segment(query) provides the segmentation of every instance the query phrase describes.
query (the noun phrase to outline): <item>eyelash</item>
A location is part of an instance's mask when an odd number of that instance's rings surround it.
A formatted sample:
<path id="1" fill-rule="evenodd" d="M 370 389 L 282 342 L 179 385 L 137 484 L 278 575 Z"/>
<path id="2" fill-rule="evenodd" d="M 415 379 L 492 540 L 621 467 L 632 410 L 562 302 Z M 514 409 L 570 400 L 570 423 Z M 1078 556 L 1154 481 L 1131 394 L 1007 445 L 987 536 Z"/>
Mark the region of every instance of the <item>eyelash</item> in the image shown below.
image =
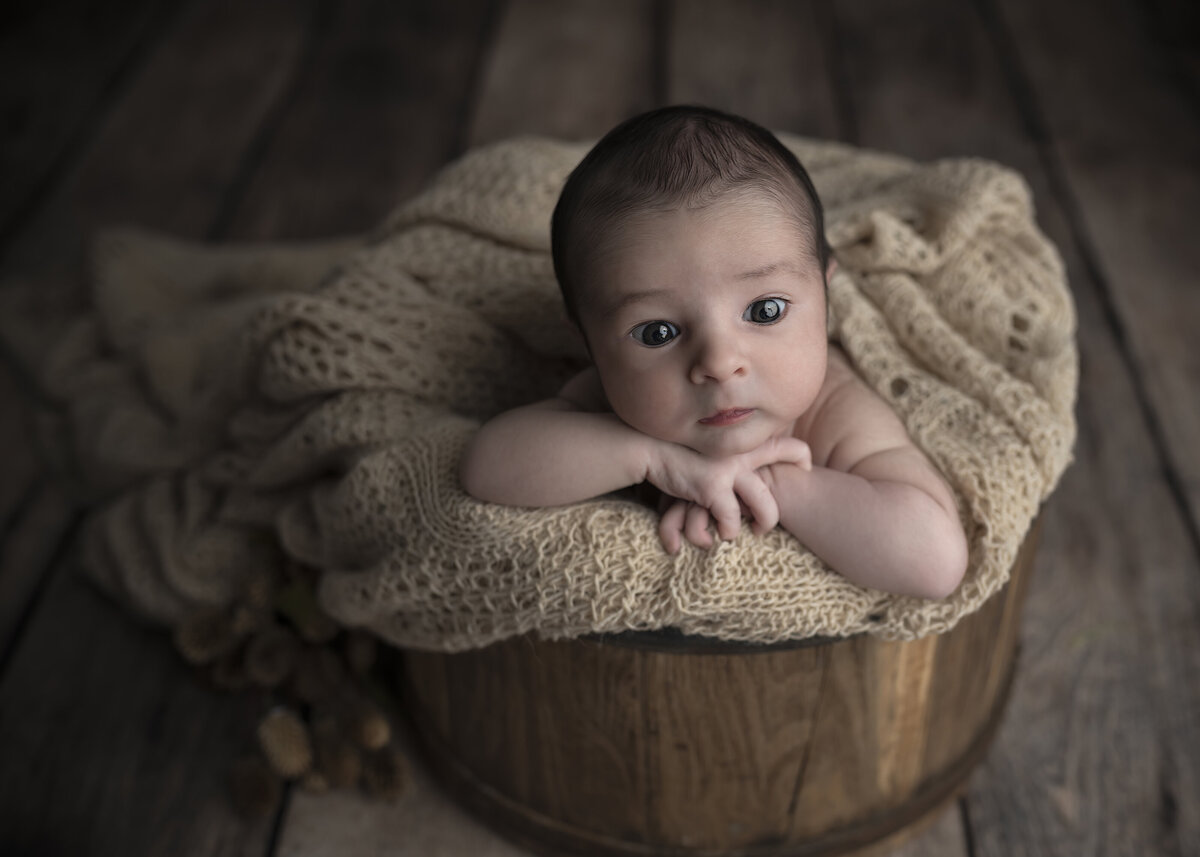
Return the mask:
<path id="1" fill-rule="evenodd" d="M 777 323 L 784 318 L 787 314 L 790 303 L 787 299 L 780 297 L 767 297 L 757 299 L 750 304 L 742 315 L 743 319 L 759 326 L 769 326 Z M 673 323 L 663 320 L 655 320 L 637 325 L 629 333 L 630 337 L 645 347 L 654 348 L 659 348 L 668 344 L 678 337 L 680 332 L 678 327 Z M 769 320 L 757 322 L 751 318 L 753 308 L 759 304 L 764 304 L 770 301 L 781 305 L 777 316 Z M 669 329 L 670 337 L 658 342 L 648 342 L 644 337 L 648 334 L 654 335 L 661 332 L 664 327 Z"/>

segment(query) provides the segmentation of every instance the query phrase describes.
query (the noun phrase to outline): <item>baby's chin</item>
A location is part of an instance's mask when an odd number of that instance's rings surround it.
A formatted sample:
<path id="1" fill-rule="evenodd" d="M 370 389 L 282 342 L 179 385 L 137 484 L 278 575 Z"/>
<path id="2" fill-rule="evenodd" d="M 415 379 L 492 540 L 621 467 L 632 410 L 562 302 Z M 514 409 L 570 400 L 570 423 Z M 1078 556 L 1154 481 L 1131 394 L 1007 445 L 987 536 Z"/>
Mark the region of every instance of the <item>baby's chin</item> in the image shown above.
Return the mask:
<path id="1" fill-rule="evenodd" d="M 713 430 L 713 437 L 690 438 L 676 441 L 698 453 L 713 458 L 724 458 L 753 451 L 770 439 L 756 432 L 732 432 L 726 429 Z"/>

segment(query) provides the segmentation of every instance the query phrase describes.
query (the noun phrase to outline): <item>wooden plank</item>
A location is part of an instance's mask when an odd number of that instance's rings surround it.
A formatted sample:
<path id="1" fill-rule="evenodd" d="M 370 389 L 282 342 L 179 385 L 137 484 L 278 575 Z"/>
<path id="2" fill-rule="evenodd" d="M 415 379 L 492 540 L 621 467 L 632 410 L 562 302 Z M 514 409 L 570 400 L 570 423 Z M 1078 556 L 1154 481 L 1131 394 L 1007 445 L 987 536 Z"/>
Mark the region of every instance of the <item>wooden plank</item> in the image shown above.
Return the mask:
<path id="1" fill-rule="evenodd" d="M 0 354 L 0 544 L 15 526 L 22 506 L 32 494 L 41 471 L 40 465 L 35 455 L 29 424 L 29 414 L 24 394 L 20 388 L 15 369 L 4 361 Z"/>
<path id="2" fill-rule="evenodd" d="M 846 138 L 846 118 L 840 115 L 835 81 L 833 48 L 819 4 L 774 0 L 732 3 L 727 0 L 688 0 L 672 3 L 668 21 L 668 54 L 667 102 L 701 104 L 737 113 L 774 130 L 826 138 Z"/>
<path id="3" fill-rule="evenodd" d="M 975 156 L 1000 161 L 1036 179 L 1040 166 L 1037 149 L 1020 120 L 1014 98 L 999 67 L 988 36 L 969 4 L 906 0 L 890 4 L 866 0 L 844 0 L 835 5 L 832 23 L 837 37 L 845 96 L 853 111 L 858 137 L 853 142 L 922 160 L 946 157 Z M 937 14 L 936 21 L 923 16 Z"/>
<path id="4" fill-rule="evenodd" d="M 239 8 L 196 5 L 182 13 L 126 94 L 102 122 L 89 149 L 59 181 L 58 190 L 16 230 L 0 265 L 0 279 L 37 282 L 38 288 L 8 288 L 3 311 L 23 318 L 35 358 L 42 328 L 83 307 L 87 243 L 98 227 L 122 222 L 137 223 L 169 233 L 202 239 L 211 227 L 229 185 L 259 130 L 259 122 L 286 93 L 301 53 L 315 0 L 293 5 L 269 0 Z"/>
<path id="5" fill-rule="evenodd" d="M 461 857 L 530 857 L 530 852 L 503 839 L 447 796 L 421 764 L 410 764 L 404 794 L 395 804 L 386 804 L 349 791 L 337 791 L 321 795 L 298 792 L 292 798 L 286 825 L 282 832 L 277 853 L 295 857 L 342 857 L 349 854 L 386 854 L 395 857 Z M 417 758 L 412 734 L 400 723 L 396 740 L 411 760 Z"/>
<path id="6" fill-rule="evenodd" d="M 120 0 L 112 3 L 54 0 L 50 2 L 24 4 L 5 13 L 5 25 L 0 34 L 0 114 L 6 118 L 0 131 L 0 172 L 6 179 L 0 190 L 0 237 L 14 229 L 16 219 L 34 203 L 61 164 L 87 135 L 97 115 L 104 109 L 109 93 L 174 11 L 172 4 L 154 0 Z"/>
<path id="7" fill-rule="evenodd" d="M 461 106 L 469 100 L 485 38 L 493 24 L 495 0 L 462 0 L 451 4 L 422 1 L 401 3 L 377 2 L 336 3 L 327 7 L 321 24 L 324 35 L 290 108 L 280 124 L 228 231 L 237 240 L 322 237 L 372 228 L 393 206 L 414 194 L 441 165 L 460 152 L 465 118 Z"/>
<path id="8" fill-rule="evenodd" d="M 1197 47 L 1200 30 L 1200 8 L 1190 0 L 1143 0 L 1134 6 L 1142 16 L 1144 23 L 1144 38 L 1154 45 L 1165 75 L 1169 78 L 1184 98 L 1190 100 L 1193 109 L 1200 109 L 1200 52 Z"/>
<path id="9" fill-rule="evenodd" d="M 1102 854 L 1189 854 L 1197 848 L 1196 778 L 1200 768 L 1200 731 L 1192 715 L 1200 704 L 1196 567 L 1183 520 L 1162 480 L 1146 477 L 1155 470 L 1145 425 L 1139 417 L 1131 378 L 1107 335 L 1086 335 L 1079 342 L 1086 369 L 1081 380 L 1077 458 L 1046 510 L 1046 535 L 1026 610 L 1022 671 L 1004 730 L 968 797 L 977 855 L 1085 853 Z M 1078 294 L 1081 325 L 1104 329 L 1104 318 L 1093 299 Z"/>
<path id="10" fill-rule="evenodd" d="M 472 146 L 516 135 L 533 133 L 570 139 L 598 137 L 626 117 L 655 106 L 655 33 L 654 4 L 631 0 L 513 0 L 506 8 L 482 78 L 482 85 L 468 140 Z"/>
<path id="11" fill-rule="evenodd" d="M 1094 306 L 1079 296 L 1083 373 L 1079 413 L 1081 429 L 1080 462 L 1063 488 L 1092 513 L 1089 527 L 1074 526 L 1062 558 L 1076 574 L 1051 596 L 1085 592 L 1116 601 L 1067 636 L 1073 663 L 1061 665 L 1060 681 L 1076 683 L 1068 727 L 1044 737 L 1059 738 L 1065 776 L 1055 797 L 1060 819 L 1096 853 L 1194 854 L 1200 847 L 1200 667 L 1200 580 L 1196 577 L 1199 456 L 1194 444 L 1200 425 L 1195 383 L 1200 353 L 1189 323 L 1200 315 L 1192 280 L 1200 257 L 1188 227 L 1200 200 L 1200 179 L 1194 166 L 1200 127 L 1175 90 L 1154 73 L 1153 46 L 1128 36 L 1136 30 L 1128 7 L 1112 3 L 1089 8 L 1088 38 L 1072 38 L 1059 9 L 1014 2 L 1003 7 L 1015 68 L 1028 72 L 1036 109 L 1047 121 L 1049 155 L 1076 205 L 1070 212 L 1087 269 L 1104 278 Z M 1101 355 L 1088 333 L 1114 325 L 1109 299 L 1118 311 L 1117 340 Z M 1131 351 L 1136 372 L 1128 382 L 1116 360 L 1128 366 Z M 1021 813 L 1025 806 L 1008 804 L 1004 809 Z M 1108 577 L 1111 590 L 1095 592 Z M 1094 93 L 1112 87 L 1105 100 Z"/>
<path id="12" fill-rule="evenodd" d="M 37 610 L 23 626 L 23 635 L 0 680 L 0 759 L 0 839 L 17 853 L 82 853 L 263 854 L 271 835 L 270 821 L 246 824 L 233 814 L 224 784 L 232 759 L 249 743 L 256 705 L 249 698 L 232 698 L 204 688 L 184 670 L 166 635 L 134 627 L 125 611 L 101 599 L 69 560 L 57 567 Z M 312 4 L 273 0 L 254 4 L 192 4 L 152 52 L 144 68 L 105 119 L 91 146 L 42 208 L 21 227 L 5 261 L 5 271 L 47 282 L 41 289 L 17 288 L 19 316 L 33 332 L 82 304 L 83 240 L 97 224 L 128 219 L 198 239 L 210 229 L 242 160 L 293 77 L 311 31 Z M 53 529 L 31 525 L 19 538 L 51 538 Z M 31 550 L 26 580 L 41 571 Z"/>
<path id="13" fill-rule="evenodd" d="M 270 834 L 270 819 L 245 823 L 234 817 L 225 798 L 225 780 L 233 749 L 248 745 L 263 699 L 221 696 L 184 675 L 177 656 L 158 630 L 136 626 L 122 609 L 107 601 L 67 563 L 56 573 L 44 602 L 0 687 L 0 755 L 4 760 L 0 783 L 0 837 L 6 853 L 24 855 L 115 854 L 229 855 L 262 856 Z"/>
<path id="14" fill-rule="evenodd" d="M 23 507 L 15 512 L 12 525 L 0 546 L 0 664 L 8 657 L 10 647 L 54 556 L 61 552 L 78 514 L 78 508 L 52 480 L 42 479 L 30 493 Z"/>
<path id="15" fill-rule="evenodd" d="M 1122 348 L 1128 349 L 1151 412 L 1153 433 L 1192 519 L 1193 536 L 1200 546 L 1200 400 L 1196 378 L 1200 377 L 1200 344 L 1193 329 L 1200 318 L 1200 291 L 1195 288 L 1196 271 L 1200 271 L 1200 243 L 1194 239 L 1195 212 L 1200 211 L 1200 170 L 1196 169 L 1200 142 L 1200 112 L 1194 96 L 1180 86 L 1158 43 L 1130 35 L 1144 33 L 1145 13 L 1134 0 L 1104 0 L 1087 6 L 1087 27 L 1082 29 L 1078 10 L 1068 6 L 1016 0 L 1003 4 L 998 18 L 1019 70 L 1026 74 L 1034 97 L 1029 109 L 1040 116 L 1050 137 L 1050 151 L 1070 185 L 1072 216 L 1086 236 L 1085 261 L 1096 270 L 1103 292 L 1117 316 Z"/>
<path id="16" fill-rule="evenodd" d="M 862 143 L 925 158 L 954 153 L 984 155 L 1020 168 L 1034 188 L 1041 224 L 1063 253 L 1077 303 L 1082 365 L 1077 460 L 1049 504 L 1039 561 L 1027 603 L 1023 635 L 1024 656 L 1007 719 L 988 761 L 975 778 L 967 798 L 974 855 L 1089 853 L 1103 854 L 1184 853 L 1195 850 L 1195 778 L 1200 768 L 1200 736 L 1184 714 L 1200 706 L 1195 556 L 1184 519 L 1160 473 L 1148 427 L 1137 405 L 1136 380 L 1122 361 L 1098 288 L 1074 238 L 1082 230 L 1060 203 L 1060 178 L 1049 173 L 1054 161 L 1044 159 L 983 20 L 970 9 L 951 2 L 862 2 L 839 3 L 837 24 Z M 1090 66 L 1076 66 L 1078 78 L 1092 82 Z M 1128 217 L 1125 231 L 1137 231 L 1138 221 Z"/>

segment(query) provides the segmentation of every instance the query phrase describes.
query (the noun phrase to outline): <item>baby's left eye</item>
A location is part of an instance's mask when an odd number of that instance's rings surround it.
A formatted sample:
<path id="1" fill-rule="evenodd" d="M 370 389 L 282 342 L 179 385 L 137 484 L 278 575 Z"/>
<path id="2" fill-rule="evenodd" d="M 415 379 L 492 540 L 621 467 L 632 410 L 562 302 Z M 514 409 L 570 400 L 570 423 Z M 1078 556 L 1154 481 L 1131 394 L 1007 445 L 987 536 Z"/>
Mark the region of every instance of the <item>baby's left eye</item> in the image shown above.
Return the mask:
<path id="1" fill-rule="evenodd" d="M 786 301 L 779 298 L 768 298 L 755 301 L 747 307 L 742 319 L 758 324 L 772 324 L 782 319 L 786 306 Z"/>

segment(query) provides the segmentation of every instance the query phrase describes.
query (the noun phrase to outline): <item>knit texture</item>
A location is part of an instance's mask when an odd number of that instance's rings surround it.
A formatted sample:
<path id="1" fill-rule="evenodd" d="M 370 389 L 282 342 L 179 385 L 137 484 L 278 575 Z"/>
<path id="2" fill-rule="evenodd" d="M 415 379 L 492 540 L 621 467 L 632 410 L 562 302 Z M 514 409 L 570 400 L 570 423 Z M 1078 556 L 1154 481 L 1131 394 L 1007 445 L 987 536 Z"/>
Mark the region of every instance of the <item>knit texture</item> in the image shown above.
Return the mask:
<path id="1" fill-rule="evenodd" d="M 749 532 L 708 552 L 687 545 L 673 558 L 657 542 L 655 513 L 631 496 L 613 495 L 564 507 L 534 510 L 481 503 L 464 494 L 455 475 L 461 449 L 482 421 L 502 410 L 552 394 L 583 365 L 584 352 L 564 318 L 549 255 L 549 218 L 560 187 L 587 147 L 530 137 L 470 151 L 366 238 L 297 246 L 202 246 L 131 230 L 105 232 L 95 244 L 94 312 L 74 325 L 39 371 L 45 396 L 56 405 L 42 414 L 48 449 L 94 506 L 86 522 L 81 552 L 86 570 L 107 589 L 154 621 L 174 624 L 200 607 L 228 605 L 239 598 L 250 568 L 295 561 L 320 569 L 320 603 L 339 623 L 366 627 L 398 646 L 458 651 L 531 630 L 549 638 L 672 626 L 689 633 L 757 642 L 863 631 L 904 640 L 947 630 L 1002 587 L 1029 525 L 1070 460 L 1077 371 L 1073 309 L 1059 256 L 1035 226 L 1029 189 L 1017 174 L 993 163 L 957 158 L 928 164 L 784 135 L 808 168 L 827 208 L 827 233 L 841 267 L 830 283 L 831 330 L 860 374 L 894 409 L 954 490 L 970 546 L 969 571 L 953 597 L 934 603 L 860 588 L 833 572 L 781 528 L 759 538 Z"/>

